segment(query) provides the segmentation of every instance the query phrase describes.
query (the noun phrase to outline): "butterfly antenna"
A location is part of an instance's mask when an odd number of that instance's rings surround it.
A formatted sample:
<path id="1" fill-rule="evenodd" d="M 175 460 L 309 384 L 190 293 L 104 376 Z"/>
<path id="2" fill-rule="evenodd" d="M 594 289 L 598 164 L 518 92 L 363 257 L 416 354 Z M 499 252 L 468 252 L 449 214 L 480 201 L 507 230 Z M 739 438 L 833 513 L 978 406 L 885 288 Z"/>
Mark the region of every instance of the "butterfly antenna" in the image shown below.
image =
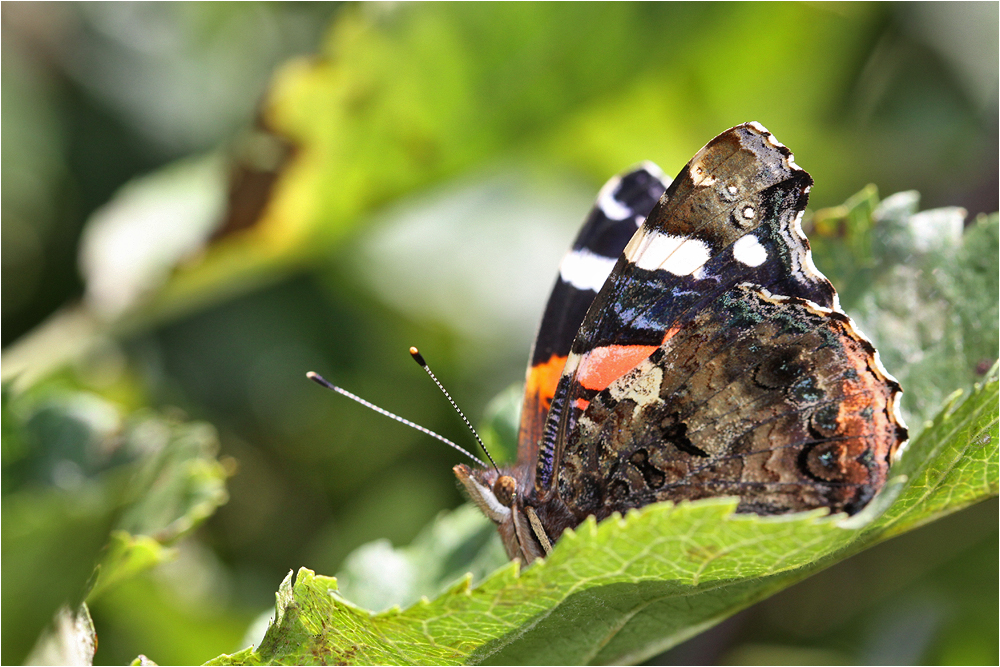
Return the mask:
<path id="1" fill-rule="evenodd" d="M 500 473 L 499 469 L 482 440 L 466 416 L 431 370 L 422 356 L 419 352 L 416 347 L 410 347 L 409 352 L 418 365 L 423 369 L 437 386 L 467 426 L 479 444 L 483 451 L 498 474 Z"/>
<path id="2" fill-rule="evenodd" d="M 430 436 L 448 445 L 462 453 L 474 461 L 483 468 L 488 468 L 487 464 L 460 446 L 443 436 L 426 428 L 375 405 L 344 389 L 329 382 L 317 373 L 309 371 L 305 376 L 322 386 L 338 393 L 376 412 Z"/>

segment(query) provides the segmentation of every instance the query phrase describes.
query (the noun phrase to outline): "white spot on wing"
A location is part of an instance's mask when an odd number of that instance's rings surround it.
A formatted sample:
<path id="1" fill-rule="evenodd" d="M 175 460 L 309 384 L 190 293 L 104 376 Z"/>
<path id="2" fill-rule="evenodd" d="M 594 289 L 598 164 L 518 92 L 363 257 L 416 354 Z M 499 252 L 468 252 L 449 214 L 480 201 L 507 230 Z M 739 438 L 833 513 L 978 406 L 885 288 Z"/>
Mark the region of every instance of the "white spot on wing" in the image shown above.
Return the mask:
<path id="1" fill-rule="evenodd" d="M 756 236 L 749 234 L 737 240 L 733 246 L 733 255 L 736 260 L 750 267 L 757 267 L 766 261 L 767 257 L 767 251 L 760 243 Z"/>
<path id="2" fill-rule="evenodd" d="M 659 166 L 649 160 L 640 162 L 639 166 L 651 174 L 666 186 L 669 186 L 671 179 L 665 175 L 665 174 Z"/>
<path id="3" fill-rule="evenodd" d="M 699 161 L 691 165 L 690 174 L 693 184 L 699 187 L 707 187 L 713 185 L 716 181 L 715 176 L 708 172 Z"/>
<path id="4" fill-rule="evenodd" d="M 620 177 L 615 177 L 608 182 L 602 189 L 598 196 L 597 203 L 598 208 L 611 220 L 623 220 L 633 215 L 633 211 L 624 205 L 613 196 L 621 181 Z"/>
<path id="5" fill-rule="evenodd" d="M 611 384 L 608 389 L 611 396 L 618 401 L 630 399 L 636 403 L 635 412 L 639 411 L 652 401 L 658 399 L 664 371 L 646 359 L 633 369 Z"/>
<path id="6" fill-rule="evenodd" d="M 581 290 L 599 291 L 616 264 L 615 259 L 597 254 L 583 248 L 568 253 L 563 259 L 560 265 L 560 276 L 562 280 Z"/>
<path id="7" fill-rule="evenodd" d="M 704 265 L 711 256 L 710 247 L 704 242 L 698 239 L 659 233 L 652 231 L 641 231 L 633 237 L 624 252 L 628 260 L 640 268 L 651 271 L 661 269 L 678 276 L 691 275 Z"/>

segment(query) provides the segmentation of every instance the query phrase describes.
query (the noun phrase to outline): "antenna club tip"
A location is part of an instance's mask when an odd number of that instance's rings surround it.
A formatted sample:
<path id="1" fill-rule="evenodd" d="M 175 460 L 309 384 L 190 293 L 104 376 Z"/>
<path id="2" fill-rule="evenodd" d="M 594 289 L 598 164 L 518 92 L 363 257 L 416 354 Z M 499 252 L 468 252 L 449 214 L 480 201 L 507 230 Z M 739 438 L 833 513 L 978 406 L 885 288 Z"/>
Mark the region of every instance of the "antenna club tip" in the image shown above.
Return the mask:
<path id="1" fill-rule="evenodd" d="M 426 367 L 426 363 L 424 359 L 416 347 L 410 347 L 409 352 L 415 361 L 422 367 Z"/>
<path id="2" fill-rule="evenodd" d="M 310 371 L 306 373 L 306 377 L 311 380 L 322 386 L 328 386 L 328 384 L 322 376 L 314 372 Z"/>

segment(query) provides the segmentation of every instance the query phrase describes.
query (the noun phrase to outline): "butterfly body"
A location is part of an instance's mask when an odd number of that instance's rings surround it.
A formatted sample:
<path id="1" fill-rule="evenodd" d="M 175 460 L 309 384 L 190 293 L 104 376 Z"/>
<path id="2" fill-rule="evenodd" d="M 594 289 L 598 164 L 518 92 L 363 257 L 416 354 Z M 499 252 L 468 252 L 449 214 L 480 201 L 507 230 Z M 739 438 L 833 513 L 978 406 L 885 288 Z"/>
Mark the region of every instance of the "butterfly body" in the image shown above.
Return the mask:
<path id="1" fill-rule="evenodd" d="M 813 180 L 760 124 L 748 123 L 728 130 L 704 146 L 669 185 L 654 166 L 647 164 L 607 184 L 566 259 L 548 304 L 528 372 L 516 464 L 504 472 L 456 466 L 455 472 L 474 500 L 497 525 L 509 556 L 529 562 L 545 554 L 563 531 L 590 516 L 600 519 L 657 501 L 737 496 L 738 511 L 773 514 L 825 507 L 849 513 L 859 511 L 884 484 L 892 456 L 907 437 L 898 411 L 900 386 L 880 365 L 876 351 L 841 311 L 833 285 L 813 266 L 808 243 L 799 224 Z"/>

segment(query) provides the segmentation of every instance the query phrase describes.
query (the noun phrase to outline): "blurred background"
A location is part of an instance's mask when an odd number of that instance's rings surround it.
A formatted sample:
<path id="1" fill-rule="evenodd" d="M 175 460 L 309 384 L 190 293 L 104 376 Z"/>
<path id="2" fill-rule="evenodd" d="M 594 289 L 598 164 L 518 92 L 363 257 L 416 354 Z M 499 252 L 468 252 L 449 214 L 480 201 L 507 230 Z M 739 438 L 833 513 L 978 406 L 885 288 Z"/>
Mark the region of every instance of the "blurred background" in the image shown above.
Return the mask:
<path id="1" fill-rule="evenodd" d="M 786 144 L 815 179 L 810 210 L 837 206 L 870 183 L 884 195 L 917 189 L 921 208 L 963 206 L 971 218 L 998 210 L 998 7 L 996 3 L 565 4 L 89 3 L 4 3 L 2 7 L 2 330 L 4 383 L 4 580 L 11 578 L 15 530 L 6 511 L 21 494 L 57 488 L 71 500 L 90 478 L 105 480 L 122 461 L 110 455 L 70 472 L 47 453 L 28 468 L 13 442 L 40 442 L 53 396 L 72 396 L 72 424 L 84 424 L 93 443 L 110 442 L 141 413 L 170 424 L 212 424 L 207 450 L 227 480 L 228 502 L 166 539 L 172 558 L 103 592 L 90 606 L 100 639 L 97 664 L 122 664 L 143 653 L 162 664 L 196 663 L 244 647 L 250 622 L 270 608 L 282 577 L 299 566 L 334 575 L 352 549 L 379 537 L 404 546 L 439 512 L 464 502 L 449 468 L 460 460 L 447 448 L 316 387 L 304 378 L 309 370 L 460 442 L 470 442 L 461 424 L 406 353 L 415 344 L 475 423 L 494 396 L 522 379 L 528 350 L 559 260 L 604 180 L 638 161 L 651 159 L 673 176 L 702 144 L 733 124 L 758 119 Z M 881 546 L 798 585 L 656 659 L 659 663 L 832 664 L 972 663 L 997 661 L 997 506 L 994 499 Z M 4 636 L 4 663 L 23 661 L 35 637 Z M 53 587 L 72 592 L 74 584 L 52 570 Z M 18 418 L 28 436 L 8 432 Z"/>

